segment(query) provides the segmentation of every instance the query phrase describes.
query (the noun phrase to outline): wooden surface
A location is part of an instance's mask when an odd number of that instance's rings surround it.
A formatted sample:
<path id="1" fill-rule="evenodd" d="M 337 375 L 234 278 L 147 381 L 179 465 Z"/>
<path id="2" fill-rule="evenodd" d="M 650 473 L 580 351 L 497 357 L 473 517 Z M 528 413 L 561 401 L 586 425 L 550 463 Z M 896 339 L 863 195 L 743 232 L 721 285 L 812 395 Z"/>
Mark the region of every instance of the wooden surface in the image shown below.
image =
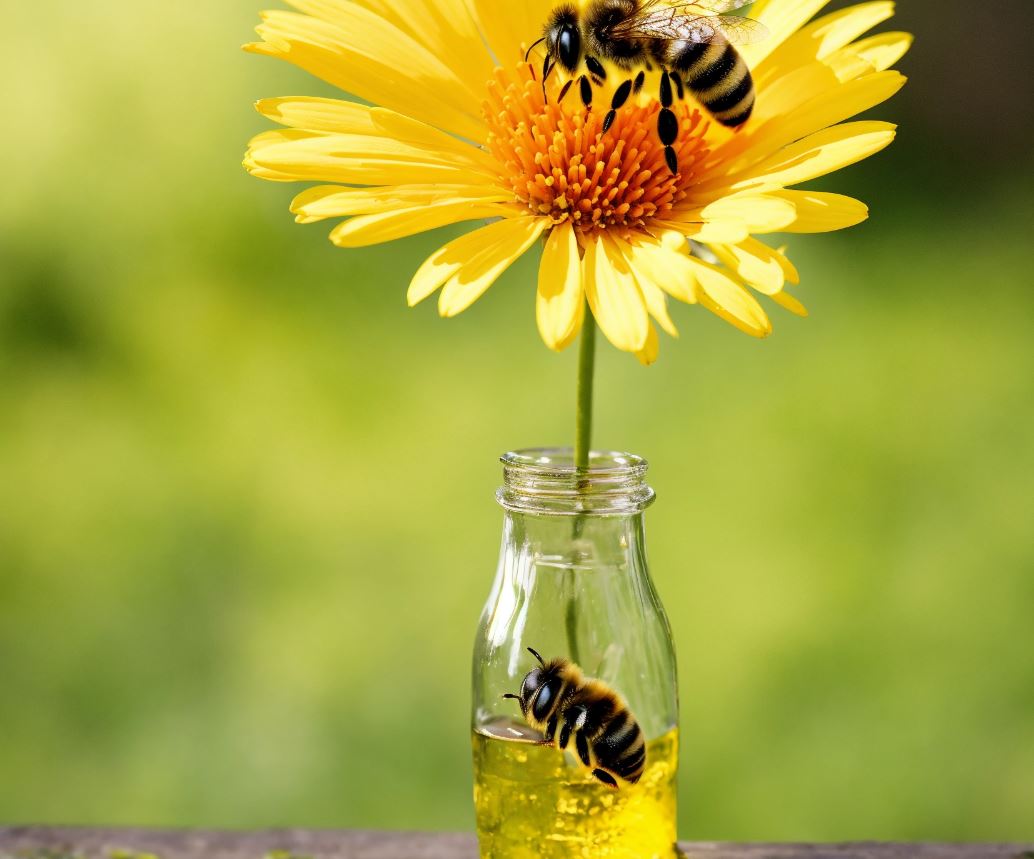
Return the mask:
<path id="1" fill-rule="evenodd" d="M 0 827 L 0 859 L 150 859 L 151 855 L 160 859 L 319 859 L 477 859 L 476 841 L 472 835 L 313 830 L 275 830 L 243 832 L 188 830 L 90 829 L 43 827 Z M 901 844 L 866 842 L 838 844 L 744 844 L 700 842 L 679 845 L 687 859 L 875 859 L 1034 859 L 1034 844 Z"/>

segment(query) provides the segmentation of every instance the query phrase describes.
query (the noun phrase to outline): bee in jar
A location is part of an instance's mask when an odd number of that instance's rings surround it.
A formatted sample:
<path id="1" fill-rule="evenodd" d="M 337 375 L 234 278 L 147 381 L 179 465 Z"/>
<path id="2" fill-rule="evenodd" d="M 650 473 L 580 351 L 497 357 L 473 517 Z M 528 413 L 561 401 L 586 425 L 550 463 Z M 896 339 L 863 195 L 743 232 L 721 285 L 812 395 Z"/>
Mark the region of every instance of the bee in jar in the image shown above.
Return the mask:
<path id="1" fill-rule="evenodd" d="M 561 750 L 572 749 L 580 763 L 600 782 L 617 789 L 622 781 L 635 785 L 642 776 L 646 761 L 645 739 L 641 728 L 621 695 L 602 681 L 586 677 L 577 665 L 565 658 L 554 658 L 547 662 L 530 646 L 529 651 L 540 663 L 524 677 L 519 694 L 507 693 L 503 697 L 517 700 L 526 722 L 544 734 L 542 742 Z"/>

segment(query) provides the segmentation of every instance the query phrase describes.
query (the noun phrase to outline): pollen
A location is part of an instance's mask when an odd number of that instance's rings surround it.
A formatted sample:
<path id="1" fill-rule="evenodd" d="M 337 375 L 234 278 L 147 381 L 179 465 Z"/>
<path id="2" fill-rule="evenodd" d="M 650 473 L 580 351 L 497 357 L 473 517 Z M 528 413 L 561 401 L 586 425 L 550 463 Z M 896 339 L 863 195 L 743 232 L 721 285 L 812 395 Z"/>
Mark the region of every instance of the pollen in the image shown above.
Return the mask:
<path id="1" fill-rule="evenodd" d="M 659 103 L 643 94 L 620 107 L 608 131 L 601 130 L 611 96 L 599 89 L 589 110 L 579 100 L 577 81 L 559 104 L 561 87 L 553 80 L 544 99 L 542 86 L 530 64 L 520 63 L 515 73 L 497 68 L 482 109 L 489 128 L 487 146 L 498 162 L 502 179 L 534 214 L 549 216 L 556 226 L 569 220 L 579 232 L 613 231 L 626 239 L 636 232 L 649 232 L 652 221 L 664 218 L 672 207 L 683 199 L 693 182 L 694 173 L 708 152 L 704 137 L 709 121 L 696 109 L 678 101 L 672 107 L 679 124 L 679 135 L 673 146 L 678 158 L 679 172 L 673 176 L 667 166 L 657 130 Z"/>

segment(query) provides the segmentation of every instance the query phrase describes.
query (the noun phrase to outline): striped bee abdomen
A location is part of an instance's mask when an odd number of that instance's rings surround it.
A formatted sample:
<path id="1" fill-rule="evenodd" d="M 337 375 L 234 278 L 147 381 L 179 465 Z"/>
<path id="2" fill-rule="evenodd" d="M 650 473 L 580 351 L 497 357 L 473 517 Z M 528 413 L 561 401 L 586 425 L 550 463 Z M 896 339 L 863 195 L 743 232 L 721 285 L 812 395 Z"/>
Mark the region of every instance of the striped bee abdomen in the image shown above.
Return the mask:
<path id="1" fill-rule="evenodd" d="M 719 123 L 731 127 L 742 125 L 751 115 L 755 100 L 753 81 L 746 63 L 732 45 L 717 32 L 708 43 L 681 41 L 672 42 L 669 46 L 667 63 L 679 73 L 686 87 Z"/>
<path id="2" fill-rule="evenodd" d="M 618 779 L 634 784 L 639 781 L 645 768 L 645 740 L 640 726 L 619 694 L 601 681 L 584 677 L 577 665 L 560 658 L 546 662 L 530 648 L 542 666 L 526 674 L 519 694 L 507 693 L 504 697 L 519 700 L 522 713 L 530 725 L 543 732 L 543 742 L 561 750 L 570 750 L 598 781 L 611 787 L 618 787 Z"/>
<path id="3" fill-rule="evenodd" d="M 645 740 L 639 725 L 628 710 L 622 710 L 604 728 L 593 742 L 592 747 L 597 766 L 615 774 L 629 782 L 634 783 L 640 779 L 645 765 Z"/>

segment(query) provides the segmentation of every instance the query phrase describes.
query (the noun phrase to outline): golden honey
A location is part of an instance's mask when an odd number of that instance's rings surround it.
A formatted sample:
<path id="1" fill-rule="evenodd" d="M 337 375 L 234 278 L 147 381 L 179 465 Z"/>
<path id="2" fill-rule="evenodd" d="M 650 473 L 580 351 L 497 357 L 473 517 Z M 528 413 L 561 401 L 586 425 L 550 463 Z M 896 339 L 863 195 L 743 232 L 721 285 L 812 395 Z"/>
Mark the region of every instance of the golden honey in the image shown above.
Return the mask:
<path id="1" fill-rule="evenodd" d="M 646 766 L 640 782 L 614 789 L 599 783 L 569 755 L 552 747 L 536 744 L 539 734 L 517 723 L 502 720 L 473 731 L 474 795 L 481 859 L 672 859 L 676 854 L 676 783 L 678 735 L 677 728 L 647 743 Z"/>

